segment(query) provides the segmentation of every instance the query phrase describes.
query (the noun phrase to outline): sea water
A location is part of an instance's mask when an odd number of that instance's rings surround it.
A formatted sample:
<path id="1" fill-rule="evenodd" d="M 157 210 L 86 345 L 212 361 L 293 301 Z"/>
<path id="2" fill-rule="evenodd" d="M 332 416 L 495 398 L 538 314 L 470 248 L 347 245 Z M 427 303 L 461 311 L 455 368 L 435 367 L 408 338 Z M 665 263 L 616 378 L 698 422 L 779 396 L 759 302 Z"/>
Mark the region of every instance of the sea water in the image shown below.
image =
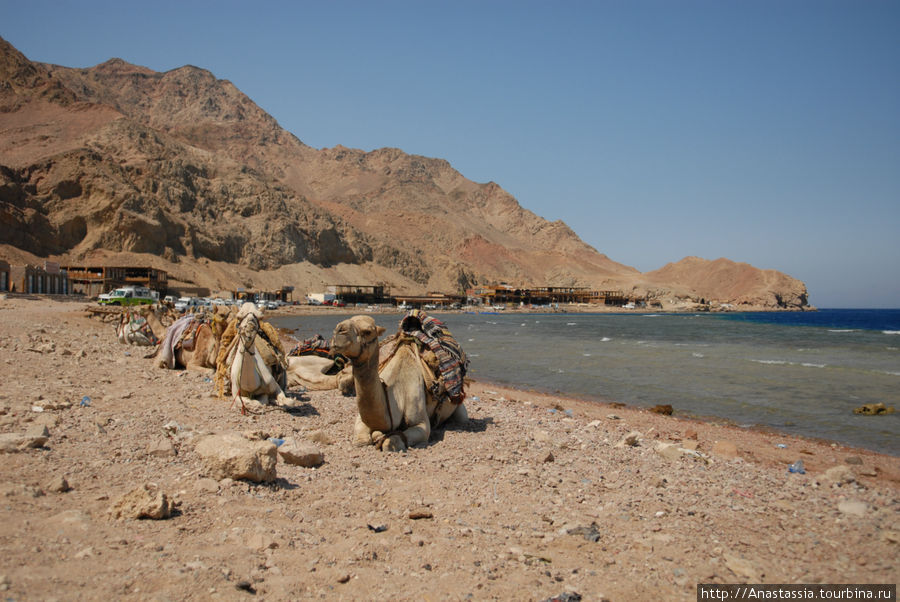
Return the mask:
<path id="1" fill-rule="evenodd" d="M 725 420 L 747 427 L 757 426 L 805 436 L 818 437 L 900 456 L 900 310 L 821 310 L 815 312 L 659 314 L 650 313 L 598 314 L 572 313 L 433 313 L 449 327 L 470 358 L 470 375 L 476 379 L 598 401 L 617 401 L 636 406 L 672 405 L 677 414 Z M 301 339 L 318 333 L 328 337 L 342 316 L 300 316 L 273 319 L 276 325 L 294 330 Z M 881 403 L 898 408 L 897 414 L 877 416 L 856 415 L 852 410 L 867 403 Z M 391 333 L 397 330 L 400 314 L 372 314 L 378 324 Z"/>

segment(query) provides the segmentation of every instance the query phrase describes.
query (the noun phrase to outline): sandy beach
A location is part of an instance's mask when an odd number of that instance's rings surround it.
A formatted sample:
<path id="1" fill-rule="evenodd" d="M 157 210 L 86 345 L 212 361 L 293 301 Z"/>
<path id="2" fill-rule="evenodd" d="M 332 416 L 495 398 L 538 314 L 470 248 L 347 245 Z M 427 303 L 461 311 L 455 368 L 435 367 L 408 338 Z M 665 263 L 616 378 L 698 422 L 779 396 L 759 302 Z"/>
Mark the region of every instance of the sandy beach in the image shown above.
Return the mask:
<path id="1" fill-rule="evenodd" d="M 900 579 L 900 460 L 827 442 L 661 415 L 646 410 L 575 400 L 472 381 L 468 388 L 469 424 L 437 429 L 428 445 L 396 455 L 350 444 L 356 401 L 337 392 L 304 392 L 297 408 L 244 415 L 214 394 L 211 371 L 163 371 L 144 357 L 149 349 L 118 344 L 112 324 L 88 317 L 85 303 L 11 297 L 0 301 L 0 360 L 4 374 L 0 402 L 0 432 L 7 442 L 0 479 L 0 549 L 3 553 L 0 586 L 4 597 L 17 600 L 372 600 L 544 600 L 569 592 L 587 600 L 695 600 L 697 583 L 897 583 Z M 313 468 L 278 462 L 276 481 L 267 484 L 213 477 L 195 448 L 205 434 L 243 433 L 246 437 L 292 439 L 317 448 L 324 460 Z M 174 515 L 163 519 L 116 517 L 122 496 L 145 485 L 175 501 Z M 806 473 L 789 473 L 788 466 L 802 459 Z"/>

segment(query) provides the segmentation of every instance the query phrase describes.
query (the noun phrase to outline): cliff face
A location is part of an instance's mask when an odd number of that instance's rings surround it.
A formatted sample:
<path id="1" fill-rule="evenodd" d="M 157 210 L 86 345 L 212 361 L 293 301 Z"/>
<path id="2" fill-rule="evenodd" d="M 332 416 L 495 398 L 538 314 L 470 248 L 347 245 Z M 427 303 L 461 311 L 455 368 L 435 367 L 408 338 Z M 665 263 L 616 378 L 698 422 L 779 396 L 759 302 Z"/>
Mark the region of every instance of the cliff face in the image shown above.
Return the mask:
<path id="1" fill-rule="evenodd" d="M 562 222 L 550 222 L 522 208 L 514 198 L 494 183 L 480 184 L 466 179 L 443 160 L 410 155 L 391 147 L 368 152 L 340 147 L 318 150 L 301 143 L 229 82 L 190 65 L 163 74 L 115 59 L 85 70 L 33 63 L 0 38 L 0 243 L 38 255 L 76 261 L 99 257 L 123 261 L 136 254 L 181 278 L 218 289 L 245 284 L 315 287 L 352 278 L 358 283 L 384 282 L 404 291 L 456 290 L 478 283 L 505 282 L 527 285 L 651 288 L 658 294 L 696 295 L 726 301 L 753 299 L 777 306 L 777 298 L 806 299 L 803 284 L 783 275 L 744 279 L 754 285 L 734 288 L 723 267 L 714 286 L 688 268 L 642 274 L 595 251 Z"/>

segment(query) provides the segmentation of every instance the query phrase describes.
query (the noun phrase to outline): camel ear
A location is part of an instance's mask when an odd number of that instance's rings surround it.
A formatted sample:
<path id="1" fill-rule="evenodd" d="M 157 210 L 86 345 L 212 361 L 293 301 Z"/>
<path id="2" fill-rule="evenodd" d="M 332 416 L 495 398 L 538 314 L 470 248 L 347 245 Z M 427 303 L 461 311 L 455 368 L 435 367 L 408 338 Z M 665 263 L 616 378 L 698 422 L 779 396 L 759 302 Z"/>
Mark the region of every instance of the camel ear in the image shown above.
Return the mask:
<path id="1" fill-rule="evenodd" d="M 385 333 L 386 329 L 385 328 L 380 326 L 376 326 L 376 330 L 377 336 L 381 336 Z"/>

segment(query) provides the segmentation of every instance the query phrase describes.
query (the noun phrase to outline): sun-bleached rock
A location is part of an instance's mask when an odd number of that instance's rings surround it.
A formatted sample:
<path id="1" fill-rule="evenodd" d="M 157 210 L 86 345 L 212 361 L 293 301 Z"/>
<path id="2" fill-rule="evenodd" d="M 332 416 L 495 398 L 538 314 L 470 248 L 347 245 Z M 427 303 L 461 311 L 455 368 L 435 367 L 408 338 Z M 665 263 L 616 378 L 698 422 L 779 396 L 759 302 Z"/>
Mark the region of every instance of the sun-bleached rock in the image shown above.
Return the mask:
<path id="1" fill-rule="evenodd" d="M 218 479 L 228 478 L 249 480 L 256 482 L 272 482 L 276 477 L 277 448 L 274 443 L 264 440 L 249 440 L 236 433 L 226 433 L 203 437 L 196 443 L 195 450 L 203 458 L 204 464 L 212 477 Z"/>

